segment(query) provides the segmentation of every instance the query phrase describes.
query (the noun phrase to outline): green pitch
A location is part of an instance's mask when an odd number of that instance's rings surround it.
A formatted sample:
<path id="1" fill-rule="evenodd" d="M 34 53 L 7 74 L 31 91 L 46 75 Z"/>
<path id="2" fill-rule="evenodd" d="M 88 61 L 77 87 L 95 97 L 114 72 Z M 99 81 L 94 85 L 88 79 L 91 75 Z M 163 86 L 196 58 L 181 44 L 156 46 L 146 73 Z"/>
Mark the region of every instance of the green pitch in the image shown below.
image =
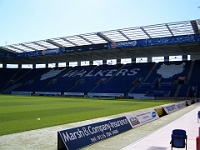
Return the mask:
<path id="1" fill-rule="evenodd" d="M 147 100 L 125 99 L 106 99 L 78 98 L 59 97 L 31 96 L 27 96 L 5 95 L 0 95 L 0 135 L 2 135 L 19 132 L 35 129 L 53 126 L 86 120 L 89 119 L 107 116 L 137 110 L 161 105 L 174 102 L 174 100 Z"/>

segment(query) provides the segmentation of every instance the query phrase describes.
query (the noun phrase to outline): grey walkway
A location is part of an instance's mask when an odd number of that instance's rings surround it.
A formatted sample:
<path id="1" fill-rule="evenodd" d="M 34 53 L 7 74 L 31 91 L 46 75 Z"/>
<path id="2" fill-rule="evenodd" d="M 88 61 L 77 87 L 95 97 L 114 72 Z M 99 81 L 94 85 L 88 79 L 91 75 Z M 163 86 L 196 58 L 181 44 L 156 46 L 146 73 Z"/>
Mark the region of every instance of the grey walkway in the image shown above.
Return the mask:
<path id="1" fill-rule="evenodd" d="M 197 121 L 197 113 L 200 109 L 200 106 L 187 113 L 181 117 L 165 126 L 146 136 L 139 140 L 129 145 L 122 149 L 123 150 L 166 150 L 170 150 L 171 148 L 169 143 L 171 139 L 171 131 L 174 129 L 182 129 L 186 130 L 188 138 L 188 150 L 196 150 L 196 137 L 198 136 L 199 130 L 199 125 L 200 125 Z"/>

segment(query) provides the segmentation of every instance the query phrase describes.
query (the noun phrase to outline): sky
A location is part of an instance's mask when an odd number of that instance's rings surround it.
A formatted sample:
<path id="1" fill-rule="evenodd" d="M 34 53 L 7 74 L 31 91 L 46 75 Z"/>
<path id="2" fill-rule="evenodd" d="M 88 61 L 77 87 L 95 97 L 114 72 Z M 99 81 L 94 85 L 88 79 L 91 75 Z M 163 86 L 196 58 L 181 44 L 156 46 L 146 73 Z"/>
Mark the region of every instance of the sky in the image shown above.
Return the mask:
<path id="1" fill-rule="evenodd" d="M 159 24 L 200 19 L 200 0 L 0 0 L 0 46 L 37 41 L 54 38 L 70 36 L 82 34 L 106 31 L 132 27 L 136 27 Z"/>

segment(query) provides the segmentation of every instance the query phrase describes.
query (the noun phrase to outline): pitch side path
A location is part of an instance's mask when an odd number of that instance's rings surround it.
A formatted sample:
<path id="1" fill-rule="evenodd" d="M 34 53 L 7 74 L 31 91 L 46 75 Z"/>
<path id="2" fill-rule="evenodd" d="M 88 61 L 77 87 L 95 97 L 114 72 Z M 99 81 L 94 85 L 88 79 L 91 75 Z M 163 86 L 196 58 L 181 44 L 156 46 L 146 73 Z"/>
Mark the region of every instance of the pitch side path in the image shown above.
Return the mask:
<path id="1" fill-rule="evenodd" d="M 197 122 L 197 113 L 200 109 L 200 102 L 199 102 L 192 105 L 173 113 L 169 115 L 164 116 L 157 120 L 139 127 L 133 129 L 121 134 L 97 143 L 87 147 L 83 149 L 86 150 L 131 150 L 171 150 L 170 142 L 171 138 L 171 133 L 173 129 L 182 129 L 186 130 L 188 137 L 188 150 L 196 150 L 196 138 L 199 132 L 198 128 L 200 127 L 200 123 Z M 127 115 L 128 113 L 123 114 L 101 118 L 75 123 L 68 124 L 52 127 L 19 133 L 2 136 L 0 136 L 0 149 L 5 150 L 17 149 L 24 150 L 57 150 L 57 131 L 62 130 L 69 128 L 76 127 L 102 121 L 113 118 L 121 116 Z M 138 111 L 134 112 L 129 113 L 137 113 Z M 139 111 L 144 111 L 143 109 Z M 173 149 L 176 150 L 176 148 Z"/>

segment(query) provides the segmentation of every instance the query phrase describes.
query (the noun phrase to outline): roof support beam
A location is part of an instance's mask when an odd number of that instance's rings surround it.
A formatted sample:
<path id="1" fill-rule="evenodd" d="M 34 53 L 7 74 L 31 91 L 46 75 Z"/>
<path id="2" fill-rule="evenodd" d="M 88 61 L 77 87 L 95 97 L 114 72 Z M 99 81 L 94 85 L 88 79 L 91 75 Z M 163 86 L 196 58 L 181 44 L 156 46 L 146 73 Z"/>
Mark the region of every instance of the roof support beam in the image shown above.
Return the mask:
<path id="1" fill-rule="evenodd" d="M 102 33 L 100 32 L 98 32 L 97 35 L 101 38 L 108 42 L 109 43 L 115 42 L 113 41 Z"/>
<path id="2" fill-rule="evenodd" d="M 79 35 L 77 36 L 83 39 L 89 43 L 91 44 L 95 44 L 89 40 L 81 35 Z"/>
<path id="3" fill-rule="evenodd" d="M 0 51 L 2 49 L 7 51 L 13 53 L 14 51 L 8 48 L 7 49 L 8 45 L 7 47 L 0 47 Z"/>
<path id="4" fill-rule="evenodd" d="M 191 23 L 194 33 L 196 34 L 200 34 L 200 32 L 198 28 L 198 26 L 196 20 L 193 20 L 189 22 Z"/>
<path id="5" fill-rule="evenodd" d="M 119 33 L 123 35 L 126 39 L 131 40 L 127 35 L 122 32 L 123 31 L 118 30 Z"/>
<path id="6" fill-rule="evenodd" d="M 8 46 L 10 47 L 23 52 L 27 52 L 25 50 L 18 48 L 12 45 Z"/>
<path id="7" fill-rule="evenodd" d="M 61 38 L 61 39 L 74 45 L 75 46 L 80 46 L 75 43 L 65 38 Z"/>
<path id="8" fill-rule="evenodd" d="M 119 50 L 123 52 L 128 56 L 131 58 L 134 57 L 129 53 L 127 52 L 129 51 L 127 51 L 122 48 L 118 48 Z"/>
<path id="9" fill-rule="evenodd" d="M 36 42 L 32 42 L 35 44 L 46 49 L 47 49 L 49 48 L 45 46 Z"/>
<path id="10" fill-rule="evenodd" d="M 173 32 L 171 30 L 168 25 L 169 24 L 165 24 L 167 28 L 171 34 L 173 36 L 174 36 Z"/>
<path id="11" fill-rule="evenodd" d="M 45 41 L 53 45 L 61 48 L 64 47 L 64 46 L 58 43 L 53 41 L 54 40 L 49 39 Z"/>
<path id="12" fill-rule="evenodd" d="M 139 28 L 142 30 L 150 39 L 151 37 L 146 30 L 142 27 Z"/>
<path id="13" fill-rule="evenodd" d="M 23 44 L 19 44 L 21 45 L 28 48 L 33 50 L 36 51 L 37 51 L 37 49 L 30 47 L 22 43 Z"/>

